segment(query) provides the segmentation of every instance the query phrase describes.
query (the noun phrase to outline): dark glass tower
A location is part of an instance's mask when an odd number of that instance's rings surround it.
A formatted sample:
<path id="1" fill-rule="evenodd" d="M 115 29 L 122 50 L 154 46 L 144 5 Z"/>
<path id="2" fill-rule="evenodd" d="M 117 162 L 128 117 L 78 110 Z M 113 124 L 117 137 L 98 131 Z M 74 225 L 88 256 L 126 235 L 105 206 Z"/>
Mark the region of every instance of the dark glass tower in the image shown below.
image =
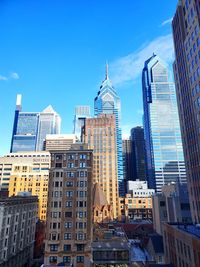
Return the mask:
<path id="1" fill-rule="evenodd" d="M 144 133 L 144 129 L 142 127 L 138 126 L 131 129 L 131 135 L 132 147 L 133 167 L 132 165 L 133 171 L 133 180 L 139 179 L 141 181 L 145 181 L 146 179 L 146 170 L 145 151 Z"/>
<path id="2" fill-rule="evenodd" d="M 144 131 L 146 151 L 147 169 L 147 174 L 149 186 L 156 189 L 156 191 L 160 192 L 163 185 L 172 182 L 176 182 L 185 183 L 186 181 L 185 165 L 184 161 L 181 136 L 180 129 L 177 106 L 174 83 L 169 81 L 168 76 L 168 70 L 166 65 L 158 56 L 154 55 L 145 62 L 142 75 L 143 96 L 144 116 Z"/>

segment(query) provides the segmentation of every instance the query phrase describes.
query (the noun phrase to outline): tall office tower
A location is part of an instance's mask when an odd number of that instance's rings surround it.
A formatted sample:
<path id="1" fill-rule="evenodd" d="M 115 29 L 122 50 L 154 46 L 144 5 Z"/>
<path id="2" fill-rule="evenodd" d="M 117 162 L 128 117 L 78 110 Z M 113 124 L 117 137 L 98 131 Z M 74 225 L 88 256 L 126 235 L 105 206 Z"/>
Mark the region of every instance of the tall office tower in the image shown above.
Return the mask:
<path id="1" fill-rule="evenodd" d="M 173 32 L 175 51 L 174 73 L 175 77 L 179 112 L 181 128 L 183 139 L 183 145 L 186 164 L 188 186 L 191 208 L 192 217 L 194 223 L 200 223 L 200 144 L 200 112 L 199 114 L 200 106 L 200 21 L 200 4 L 198 0 L 191 1 L 179 1 L 173 21 Z"/>
<path id="2" fill-rule="evenodd" d="M 90 118 L 86 119 L 85 123 L 85 127 L 83 129 L 82 138 L 84 143 L 88 143 L 89 147 L 93 150 L 93 159 L 94 157 L 93 166 L 93 175 L 94 183 L 99 183 L 107 200 L 109 205 L 112 205 L 113 209 L 113 215 L 115 219 L 118 214 L 118 192 L 117 169 L 117 164 L 116 141 L 116 122 L 115 115 L 109 114 L 102 114 L 95 118 Z"/>
<path id="3" fill-rule="evenodd" d="M 174 82 L 169 82 L 168 75 L 168 69 L 164 62 L 162 62 L 158 56 L 154 55 L 145 62 L 142 75 L 143 91 L 144 121 L 144 130 L 146 151 L 147 167 L 147 175 L 150 188 L 155 188 L 157 192 L 161 192 L 162 185 L 172 182 L 186 183 L 186 179 L 185 166 L 182 147 L 182 143 L 178 115 Z"/>
<path id="4" fill-rule="evenodd" d="M 60 127 L 61 119 L 59 115 L 55 112 L 51 105 L 49 105 L 49 106 L 39 113 L 38 129 L 37 136 L 37 141 L 36 150 L 39 151 L 44 150 L 44 143 L 47 134 L 60 134 Z"/>
<path id="5" fill-rule="evenodd" d="M 73 144 L 70 150 L 60 151 L 51 151 L 51 163 L 48 204 L 45 249 L 44 263 L 48 265 L 57 265 L 62 262 L 67 265 L 77 267 L 90 266 L 92 234 L 92 183 L 92 150 L 88 150 L 88 145 L 84 144 Z"/>
<path id="6" fill-rule="evenodd" d="M 49 134 L 51 135 L 46 135 L 45 145 L 45 149 L 46 151 L 50 151 L 57 150 L 55 151 L 62 150 L 66 150 L 70 149 L 71 145 L 77 142 L 77 136 L 74 134 Z"/>
<path id="7" fill-rule="evenodd" d="M 44 141 L 47 134 L 55 134 L 60 133 L 60 126 L 61 120 L 59 115 L 55 112 L 51 106 L 49 106 L 42 112 L 22 112 L 21 103 L 21 95 L 17 95 L 17 99 L 13 129 L 10 152 L 31 151 L 37 151 L 44 150 Z"/>
<path id="8" fill-rule="evenodd" d="M 123 157 L 124 173 L 124 178 L 126 184 L 128 180 L 133 180 L 133 168 L 132 145 L 132 141 L 129 139 L 124 139 L 122 144 L 123 146 Z"/>
<path id="9" fill-rule="evenodd" d="M 90 106 L 77 106 L 75 107 L 74 124 L 74 129 L 73 133 L 78 137 L 79 141 L 81 141 L 81 130 L 84 125 L 85 120 L 86 118 L 90 118 Z"/>
<path id="10" fill-rule="evenodd" d="M 123 172 L 123 166 L 122 145 L 122 138 L 120 124 L 121 106 L 120 99 L 115 90 L 108 76 L 108 65 L 106 65 L 106 76 L 104 81 L 103 81 L 99 91 L 94 101 L 94 108 L 95 116 L 96 116 L 103 113 L 104 114 L 115 114 L 116 122 L 116 132 L 117 140 L 116 138 L 117 154 L 117 165 L 119 190 L 119 194 L 123 196 L 125 193 L 124 179 Z"/>
<path id="11" fill-rule="evenodd" d="M 0 198 L 0 234 L 1 238 L 0 255 L 0 267 L 19 266 L 31 266 L 33 257 L 33 253 L 35 237 L 36 221 L 38 201 L 37 197 L 35 196 L 24 195 L 20 196 L 5 198 Z"/>
<path id="12" fill-rule="evenodd" d="M 0 191 L 9 191 L 9 196 L 15 196 L 21 192 L 29 192 L 33 195 L 38 196 L 39 203 L 38 210 L 38 218 L 43 221 L 46 220 L 47 197 L 48 193 L 49 172 L 50 164 L 50 153 L 44 151 L 40 152 L 34 152 L 12 153 L 8 154 L 3 157 L 0 157 Z"/>
<path id="13" fill-rule="evenodd" d="M 142 127 L 138 126 L 131 129 L 131 136 L 132 146 L 133 168 L 133 180 L 140 179 L 138 180 L 144 181 L 147 179 L 146 174 L 146 169 L 145 150 L 144 129 Z"/>

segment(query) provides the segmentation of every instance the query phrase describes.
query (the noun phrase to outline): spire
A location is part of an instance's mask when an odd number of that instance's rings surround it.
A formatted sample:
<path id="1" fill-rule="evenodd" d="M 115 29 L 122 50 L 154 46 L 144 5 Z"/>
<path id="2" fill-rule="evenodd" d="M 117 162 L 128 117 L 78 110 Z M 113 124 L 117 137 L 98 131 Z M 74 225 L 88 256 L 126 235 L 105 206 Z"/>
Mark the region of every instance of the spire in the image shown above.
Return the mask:
<path id="1" fill-rule="evenodd" d="M 108 80 L 109 79 L 108 74 L 108 62 L 106 60 L 106 73 L 105 80 Z"/>

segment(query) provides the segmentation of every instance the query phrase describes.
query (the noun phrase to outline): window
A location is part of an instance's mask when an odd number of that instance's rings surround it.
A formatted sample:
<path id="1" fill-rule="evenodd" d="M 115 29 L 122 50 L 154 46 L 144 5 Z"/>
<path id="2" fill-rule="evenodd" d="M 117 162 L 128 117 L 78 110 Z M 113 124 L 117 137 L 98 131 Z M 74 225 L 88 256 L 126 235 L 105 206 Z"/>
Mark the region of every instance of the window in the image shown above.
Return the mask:
<path id="1" fill-rule="evenodd" d="M 72 207 L 72 201 L 66 201 L 66 207 Z"/>
<path id="2" fill-rule="evenodd" d="M 67 172 L 67 177 L 69 178 L 74 177 L 74 172 Z"/>
<path id="3" fill-rule="evenodd" d="M 71 257 L 69 256 L 63 256 L 63 262 L 66 263 L 71 263 Z"/>
<path id="4" fill-rule="evenodd" d="M 64 233 L 64 239 L 67 240 L 71 240 L 71 233 Z"/>
<path id="5" fill-rule="evenodd" d="M 50 256 L 49 258 L 49 262 L 52 263 L 57 263 L 57 256 Z"/>
<path id="6" fill-rule="evenodd" d="M 66 182 L 66 187 L 73 187 L 73 182 L 69 181 Z"/>
<path id="7" fill-rule="evenodd" d="M 64 244 L 63 249 L 65 251 L 71 251 L 71 245 L 67 244 Z"/>
<path id="8" fill-rule="evenodd" d="M 62 163 L 56 163 L 55 166 L 57 168 L 62 168 Z"/>
<path id="9" fill-rule="evenodd" d="M 58 245 L 56 244 L 51 244 L 50 247 L 50 251 L 58 251 Z"/>
<path id="10" fill-rule="evenodd" d="M 80 162 L 80 168 L 85 168 L 86 167 L 86 163 L 84 162 Z"/>
<path id="11" fill-rule="evenodd" d="M 77 244 L 77 251 L 84 251 L 84 246 L 86 245 L 82 244 Z"/>
<path id="12" fill-rule="evenodd" d="M 68 163 L 68 168 L 73 168 L 74 167 L 74 163 Z"/>
<path id="13" fill-rule="evenodd" d="M 84 263 L 84 256 L 77 256 L 77 263 Z"/>
<path id="14" fill-rule="evenodd" d="M 65 212 L 65 218 L 71 218 L 72 216 L 72 212 Z"/>
<path id="15" fill-rule="evenodd" d="M 80 154 L 80 159 L 86 159 L 86 155 L 84 154 Z"/>
<path id="16" fill-rule="evenodd" d="M 73 191 L 66 191 L 66 197 L 73 197 Z"/>
<path id="17" fill-rule="evenodd" d="M 160 201 L 160 207 L 165 207 L 165 201 Z"/>
<path id="18" fill-rule="evenodd" d="M 72 228 L 72 222 L 66 222 L 65 224 L 65 228 Z"/>

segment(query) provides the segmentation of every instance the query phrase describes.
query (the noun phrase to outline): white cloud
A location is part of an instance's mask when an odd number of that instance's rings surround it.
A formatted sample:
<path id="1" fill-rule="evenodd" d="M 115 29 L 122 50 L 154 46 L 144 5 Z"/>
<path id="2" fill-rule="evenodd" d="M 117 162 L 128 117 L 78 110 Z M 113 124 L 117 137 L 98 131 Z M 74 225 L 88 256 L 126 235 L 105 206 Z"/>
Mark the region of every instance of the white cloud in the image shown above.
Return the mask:
<path id="1" fill-rule="evenodd" d="M 161 26 L 165 26 L 165 25 L 173 23 L 172 22 L 173 18 L 170 18 L 162 22 Z"/>
<path id="2" fill-rule="evenodd" d="M 129 82 L 134 82 L 137 78 L 141 76 L 142 71 L 144 64 L 144 63 L 148 58 L 152 56 L 153 53 L 157 54 L 160 58 L 169 64 L 173 63 L 174 56 L 174 52 L 172 34 L 167 34 L 169 35 L 161 36 L 146 44 L 144 44 L 136 51 L 126 56 L 120 58 L 110 64 L 111 75 L 114 86 L 115 85 L 123 84 Z"/>
<path id="3" fill-rule="evenodd" d="M 8 80 L 8 78 L 4 76 L 0 75 L 0 80 L 4 81 Z"/>
<path id="4" fill-rule="evenodd" d="M 19 73 L 13 72 L 11 73 L 10 74 L 10 75 L 6 77 L 7 76 L 4 76 L 0 75 L 0 81 L 14 80 L 18 80 L 20 78 L 18 74 Z"/>
<path id="5" fill-rule="evenodd" d="M 18 80 L 19 78 L 19 77 L 18 73 L 14 72 L 13 71 L 10 75 L 10 78 L 13 79 Z"/>

